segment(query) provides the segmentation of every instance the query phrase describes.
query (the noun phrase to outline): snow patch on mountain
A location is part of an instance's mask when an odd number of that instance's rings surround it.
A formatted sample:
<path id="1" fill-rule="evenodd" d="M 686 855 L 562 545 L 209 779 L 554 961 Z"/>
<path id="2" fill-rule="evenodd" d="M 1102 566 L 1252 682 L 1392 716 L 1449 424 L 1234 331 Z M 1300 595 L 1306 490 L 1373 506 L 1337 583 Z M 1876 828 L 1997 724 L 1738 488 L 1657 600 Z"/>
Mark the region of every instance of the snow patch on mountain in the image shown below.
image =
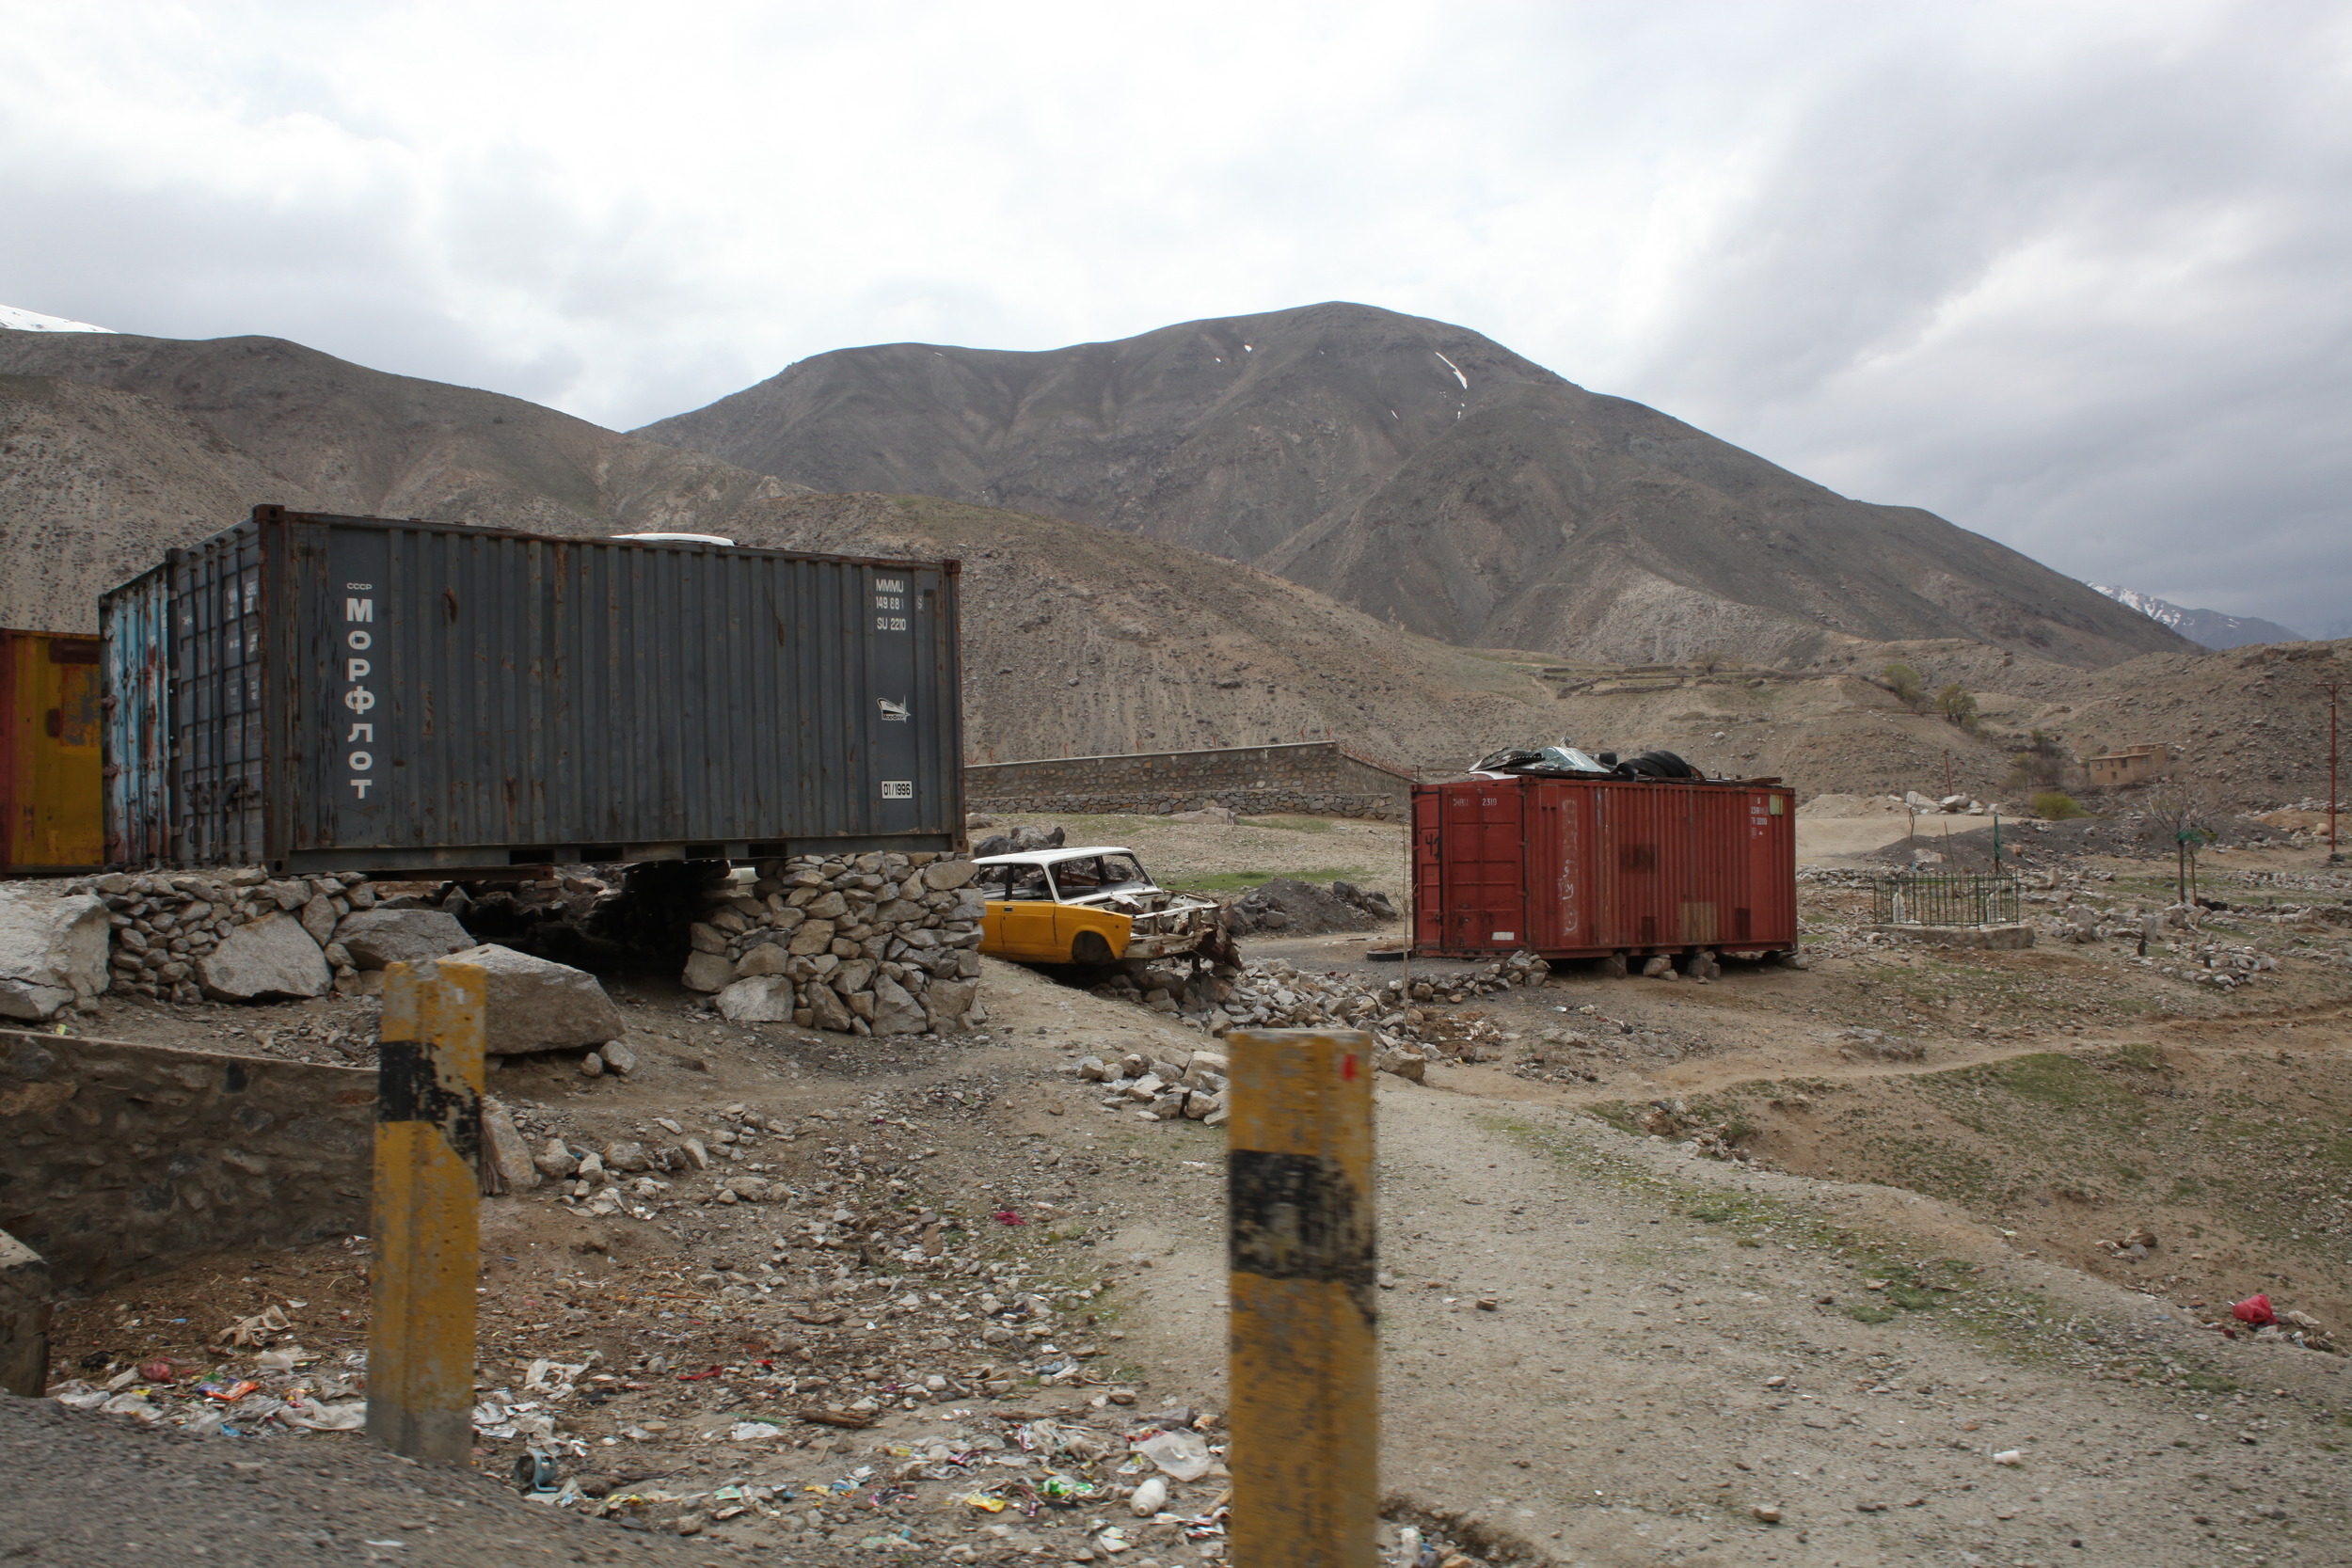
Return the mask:
<path id="1" fill-rule="evenodd" d="M 85 323 L 0 305 L 0 328 L 24 331 L 110 333 L 111 329 Z"/>
<path id="2" fill-rule="evenodd" d="M 2201 645 L 2217 650 L 2250 644 L 2306 641 L 2302 634 L 2261 618 L 2230 616 L 2215 610 L 2184 607 L 2158 597 L 2122 587 L 2091 583 L 2093 590 L 2129 608 L 2137 610 Z"/>

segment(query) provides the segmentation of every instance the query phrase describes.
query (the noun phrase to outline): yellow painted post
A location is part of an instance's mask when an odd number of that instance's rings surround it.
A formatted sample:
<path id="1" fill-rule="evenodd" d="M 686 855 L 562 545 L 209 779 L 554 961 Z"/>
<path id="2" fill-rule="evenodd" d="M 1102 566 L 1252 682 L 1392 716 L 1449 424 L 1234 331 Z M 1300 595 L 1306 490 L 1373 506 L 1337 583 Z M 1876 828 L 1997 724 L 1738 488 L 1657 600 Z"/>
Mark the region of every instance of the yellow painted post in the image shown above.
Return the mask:
<path id="1" fill-rule="evenodd" d="M 1232 1568 L 1372 1568 L 1376 1561 L 1378 1435 L 1375 1196 L 1373 1182 L 1373 1037 L 1363 1031 L 1279 1031 L 1230 1033 L 1229 1235 L 1231 1276 Z"/>
<path id="2" fill-rule="evenodd" d="M 374 1163 L 374 1252 L 368 1379 L 367 1432 L 380 1445 L 414 1459 L 463 1464 L 470 1459 L 479 1261 L 478 1210 L 486 974 L 480 966 L 443 961 L 423 974 L 397 962 L 388 967 L 383 1000 Z"/>

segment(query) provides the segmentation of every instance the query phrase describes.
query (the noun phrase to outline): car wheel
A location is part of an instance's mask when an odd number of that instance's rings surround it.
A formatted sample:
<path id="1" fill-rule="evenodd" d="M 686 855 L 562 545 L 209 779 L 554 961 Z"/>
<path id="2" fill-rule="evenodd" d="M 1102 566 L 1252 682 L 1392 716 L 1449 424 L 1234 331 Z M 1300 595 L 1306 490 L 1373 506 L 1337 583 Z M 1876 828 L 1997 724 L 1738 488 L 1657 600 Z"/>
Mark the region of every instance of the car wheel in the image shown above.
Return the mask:
<path id="1" fill-rule="evenodd" d="M 1114 961 L 1114 957 L 1105 939 L 1100 933 L 1089 931 L 1079 933 L 1073 941 L 1070 959 L 1073 963 L 1104 965 Z"/>

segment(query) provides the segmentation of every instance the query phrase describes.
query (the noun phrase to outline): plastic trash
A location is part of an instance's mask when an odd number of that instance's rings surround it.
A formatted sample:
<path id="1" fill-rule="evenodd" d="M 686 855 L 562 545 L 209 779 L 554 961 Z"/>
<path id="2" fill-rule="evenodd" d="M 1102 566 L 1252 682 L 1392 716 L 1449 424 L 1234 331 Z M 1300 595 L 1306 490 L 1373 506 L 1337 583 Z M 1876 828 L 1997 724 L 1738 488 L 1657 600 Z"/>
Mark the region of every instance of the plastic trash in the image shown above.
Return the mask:
<path id="1" fill-rule="evenodd" d="M 2014 1467 L 2023 1466 L 2024 1455 L 2021 1449 L 2010 1449 L 1994 1452 L 1990 1455 L 1991 1461 L 1995 1464 Z"/>
<path id="2" fill-rule="evenodd" d="M 775 1424 L 764 1421 L 742 1421 L 734 1424 L 730 1432 L 730 1438 L 737 1442 L 765 1440 L 782 1435 L 782 1429 Z"/>
<path id="3" fill-rule="evenodd" d="M 1204 1438 L 1187 1431 L 1168 1431 L 1160 1433 L 1134 1445 L 1135 1449 L 1148 1458 L 1164 1472 L 1178 1481 L 1186 1482 L 1198 1480 L 1211 1468 L 1213 1460 Z"/>
<path id="4" fill-rule="evenodd" d="M 328 1405 L 315 1400 L 298 1397 L 289 1402 L 280 1418 L 292 1425 L 318 1431 L 359 1430 L 365 1425 L 367 1403 L 364 1399 Z"/>
<path id="5" fill-rule="evenodd" d="M 1168 1490 L 1166 1481 L 1154 1475 L 1137 1486 L 1129 1502 L 1130 1511 L 1138 1517 L 1149 1518 L 1157 1514 L 1168 1501 Z"/>
<path id="6" fill-rule="evenodd" d="M 2233 1304 L 2232 1313 L 2236 1320 L 2258 1327 L 2271 1324 L 2277 1321 L 2271 1303 L 2265 1292 Z"/>
<path id="7" fill-rule="evenodd" d="M 557 1464 L 552 1455 L 533 1450 L 518 1457 L 514 1464 L 514 1480 L 518 1491 L 527 1497 L 538 1493 L 551 1494 L 557 1490 Z"/>

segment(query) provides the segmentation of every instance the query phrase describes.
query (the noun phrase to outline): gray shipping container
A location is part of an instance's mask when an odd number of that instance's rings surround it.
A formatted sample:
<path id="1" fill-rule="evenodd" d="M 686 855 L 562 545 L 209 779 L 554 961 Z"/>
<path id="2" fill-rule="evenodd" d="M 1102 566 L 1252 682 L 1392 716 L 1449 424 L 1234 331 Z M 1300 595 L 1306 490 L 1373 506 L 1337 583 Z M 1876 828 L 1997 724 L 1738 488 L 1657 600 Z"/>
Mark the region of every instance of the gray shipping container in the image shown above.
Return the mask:
<path id="1" fill-rule="evenodd" d="M 550 537 L 464 526 L 302 514 L 264 505 L 245 522 L 103 596 L 108 860 L 131 867 L 264 864 L 277 872 L 437 872 L 592 861 L 749 858 L 847 850 L 947 850 L 960 840 L 962 820 L 957 563 L 867 560 L 693 543 Z"/>

